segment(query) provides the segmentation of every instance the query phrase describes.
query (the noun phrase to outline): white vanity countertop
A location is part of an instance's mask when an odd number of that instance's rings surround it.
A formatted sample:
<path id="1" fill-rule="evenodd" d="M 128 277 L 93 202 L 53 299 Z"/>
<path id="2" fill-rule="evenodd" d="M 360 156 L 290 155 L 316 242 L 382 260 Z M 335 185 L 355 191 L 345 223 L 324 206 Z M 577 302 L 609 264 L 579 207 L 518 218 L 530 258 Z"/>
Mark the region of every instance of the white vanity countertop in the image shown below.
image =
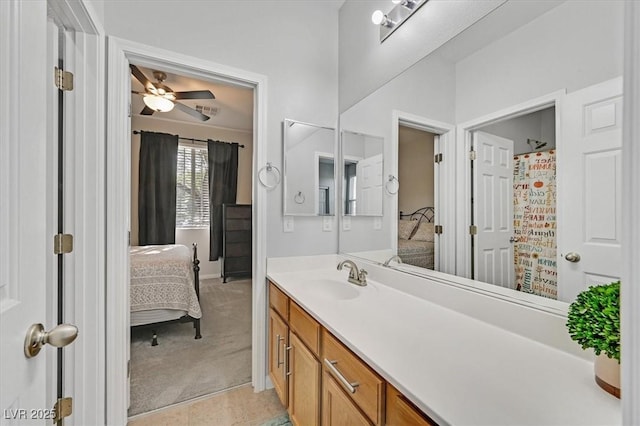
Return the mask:
<path id="1" fill-rule="evenodd" d="M 281 268 L 275 268 L 267 274 L 279 287 L 388 381 L 394 385 L 418 406 L 440 424 L 464 425 L 621 425 L 621 405 L 619 400 L 607 394 L 595 384 L 591 362 L 477 319 L 371 280 L 364 288 L 347 283 L 348 270 L 338 271 L 334 267 L 284 273 Z M 337 287 L 336 282 L 343 283 L 350 290 L 337 289 L 342 298 L 321 291 L 327 280 L 332 287 Z"/>

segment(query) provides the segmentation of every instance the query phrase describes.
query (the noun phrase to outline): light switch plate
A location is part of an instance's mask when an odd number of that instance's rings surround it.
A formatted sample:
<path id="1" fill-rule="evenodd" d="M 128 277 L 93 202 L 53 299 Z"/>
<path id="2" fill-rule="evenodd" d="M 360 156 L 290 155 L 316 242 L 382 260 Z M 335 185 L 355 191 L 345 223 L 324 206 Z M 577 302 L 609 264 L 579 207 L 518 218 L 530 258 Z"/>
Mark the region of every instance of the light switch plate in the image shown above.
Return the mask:
<path id="1" fill-rule="evenodd" d="M 380 217 L 375 217 L 374 219 L 374 223 L 373 225 L 375 230 L 379 230 L 382 229 L 382 218 Z"/>
<path id="2" fill-rule="evenodd" d="M 322 230 L 325 232 L 331 232 L 332 230 L 333 217 L 331 216 L 323 216 L 323 225 Z"/>
<path id="3" fill-rule="evenodd" d="M 294 217 L 292 216 L 284 216 L 283 219 L 283 232 L 287 233 L 294 232 Z"/>
<path id="4" fill-rule="evenodd" d="M 349 216 L 342 216 L 342 229 L 343 231 L 347 231 L 351 230 L 351 217 Z"/>

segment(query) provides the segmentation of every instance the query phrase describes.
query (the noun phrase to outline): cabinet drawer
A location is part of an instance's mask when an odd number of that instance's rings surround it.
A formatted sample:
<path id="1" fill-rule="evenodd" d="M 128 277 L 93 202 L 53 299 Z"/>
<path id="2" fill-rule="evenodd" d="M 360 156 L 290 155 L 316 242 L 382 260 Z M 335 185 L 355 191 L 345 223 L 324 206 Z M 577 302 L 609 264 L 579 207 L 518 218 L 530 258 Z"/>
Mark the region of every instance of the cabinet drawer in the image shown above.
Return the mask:
<path id="1" fill-rule="evenodd" d="M 290 302 L 289 321 L 290 329 L 297 334 L 300 339 L 302 340 L 315 356 L 319 356 L 320 340 L 320 324 L 294 302 Z"/>
<path id="2" fill-rule="evenodd" d="M 285 294 L 271 282 L 269 282 L 269 304 L 284 320 L 288 322 L 289 316 L 289 297 Z"/>
<path id="3" fill-rule="evenodd" d="M 376 425 L 382 425 L 384 421 L 384 397 L 385 383 L 382 378 L 328 332 L 323 329 L 322 365 L 324 370 L 333 376 L 340 385 L 368 418 Z M 349 383 L 354 387 L 349 389 Z"/>
<path id="4" fill-rule="evenodd" d="M 386 426 L 436 426 L 438 425 L 416 407 L 403 395 L 399 391 L 389 384 L 387 384 L 386 391 Z"/>

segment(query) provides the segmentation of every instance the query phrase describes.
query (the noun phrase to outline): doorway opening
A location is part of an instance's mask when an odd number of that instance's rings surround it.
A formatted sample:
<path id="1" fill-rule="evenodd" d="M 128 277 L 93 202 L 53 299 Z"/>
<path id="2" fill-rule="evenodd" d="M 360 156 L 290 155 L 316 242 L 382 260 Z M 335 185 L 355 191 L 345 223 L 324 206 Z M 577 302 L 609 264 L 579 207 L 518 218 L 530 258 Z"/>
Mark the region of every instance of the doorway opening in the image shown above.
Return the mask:
<path id="1" fill-rule="evenodd" d="M 437 249 L 436 243 L 435 222 L 436 203 L 435 194 L 435 177 L 436 171 L 434 159 L 435 146 L 440 136 L 425 129 L 410 126 L 400 123 L 398 130 L 398 178 L 401 183 L 398 190 L 398 244 L 397 253 L 403 263 L 431 270 L 436 270 L 435 262 Z"/>
<path id="2" fill-rule="evenodd" d="M 131 182 L 130 221 L 131 225 L 130 290 L 130 403 L 128 413 L 129 417 L 252 382 L 252 221 L 254 134 L 254 88 L 209 76 L 197 78 L 157 64 L 152 67 L 134 63 L 131 68 Z M 149 108 L 145 78 L 166 90 L 175 91 L 174 108 L 165 112 Z M 162 194 L 173 191 L 167 207 L 159 204 L 152 183 L 155 168 L 159 169 L 163 182 L 169 173 L 172 179 L 161 190 Z M 179 271 L 169 271 L 165 254 L 177 249 L 188 254 Z M 172 147 L 169 157 L 150 155 L 151 150 L 167 140 Z M 152 237 L 157 223 L 166 220 L 167 212 L 169 217 L 165 240 Z M 193 248 L 197 248 L 199 281 L 193 270 Z M 179 319 L 197 319 L 200 332 L 193 332 L 197 322 L 184 322 Z M 217 172 L 224 168 L 233 170 L 227 174 Z M 184 273 L 185 281 L 175 279 Z M 158 257 L 158 263 L 153 264 L 152 257 Z"/>
<path id="3" fill-rule="evenodd" d="M 557 299 L 557 274 L 556 133 L 556 109 L 554 105 L 535 111 L 503 119 L 474 128 L 471 132 L 472 148 L 474 153 L 470 162 L 472 195 L 470 204 L 472 220 L 470 233 L 472 278 L 500 286 L 553 299 Z"/>

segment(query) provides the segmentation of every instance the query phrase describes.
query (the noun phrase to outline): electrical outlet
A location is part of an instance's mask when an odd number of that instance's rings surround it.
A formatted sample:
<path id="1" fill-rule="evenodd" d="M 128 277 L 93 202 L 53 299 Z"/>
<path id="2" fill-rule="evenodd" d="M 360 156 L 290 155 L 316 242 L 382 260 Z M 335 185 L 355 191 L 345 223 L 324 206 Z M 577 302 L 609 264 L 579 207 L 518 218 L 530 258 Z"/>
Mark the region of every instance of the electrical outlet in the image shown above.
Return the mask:
<path id="1" fill-rule="evenodd" d="M 332 231 L 332 227 L 333 217 L 329 216 L 323 216 L 323 228 L 322 226 L 323 231 L 327 232 L 331 232 Z"/>
<path id="2" fill-rule="evenodd" d="M 292 216 L 284 216 L 283 221 L 283 232 L 287 233 L 290 232 L 294 232 L 294 217 Z"/>
<path id="3" fill-rule="evenodd" d="M 342 219 L 342 229 L 343 231 L 347 231 L 351 230 L 351 217 L 349 216 L 343 216 Z"/>
<path id="4" fill-rule="evenodd" d="M 373 225 L 375 230 L 381 230 L 382 228 L 382 218 L 378 217 L 375 217 L 374 219 L 374 223 Z"/>

